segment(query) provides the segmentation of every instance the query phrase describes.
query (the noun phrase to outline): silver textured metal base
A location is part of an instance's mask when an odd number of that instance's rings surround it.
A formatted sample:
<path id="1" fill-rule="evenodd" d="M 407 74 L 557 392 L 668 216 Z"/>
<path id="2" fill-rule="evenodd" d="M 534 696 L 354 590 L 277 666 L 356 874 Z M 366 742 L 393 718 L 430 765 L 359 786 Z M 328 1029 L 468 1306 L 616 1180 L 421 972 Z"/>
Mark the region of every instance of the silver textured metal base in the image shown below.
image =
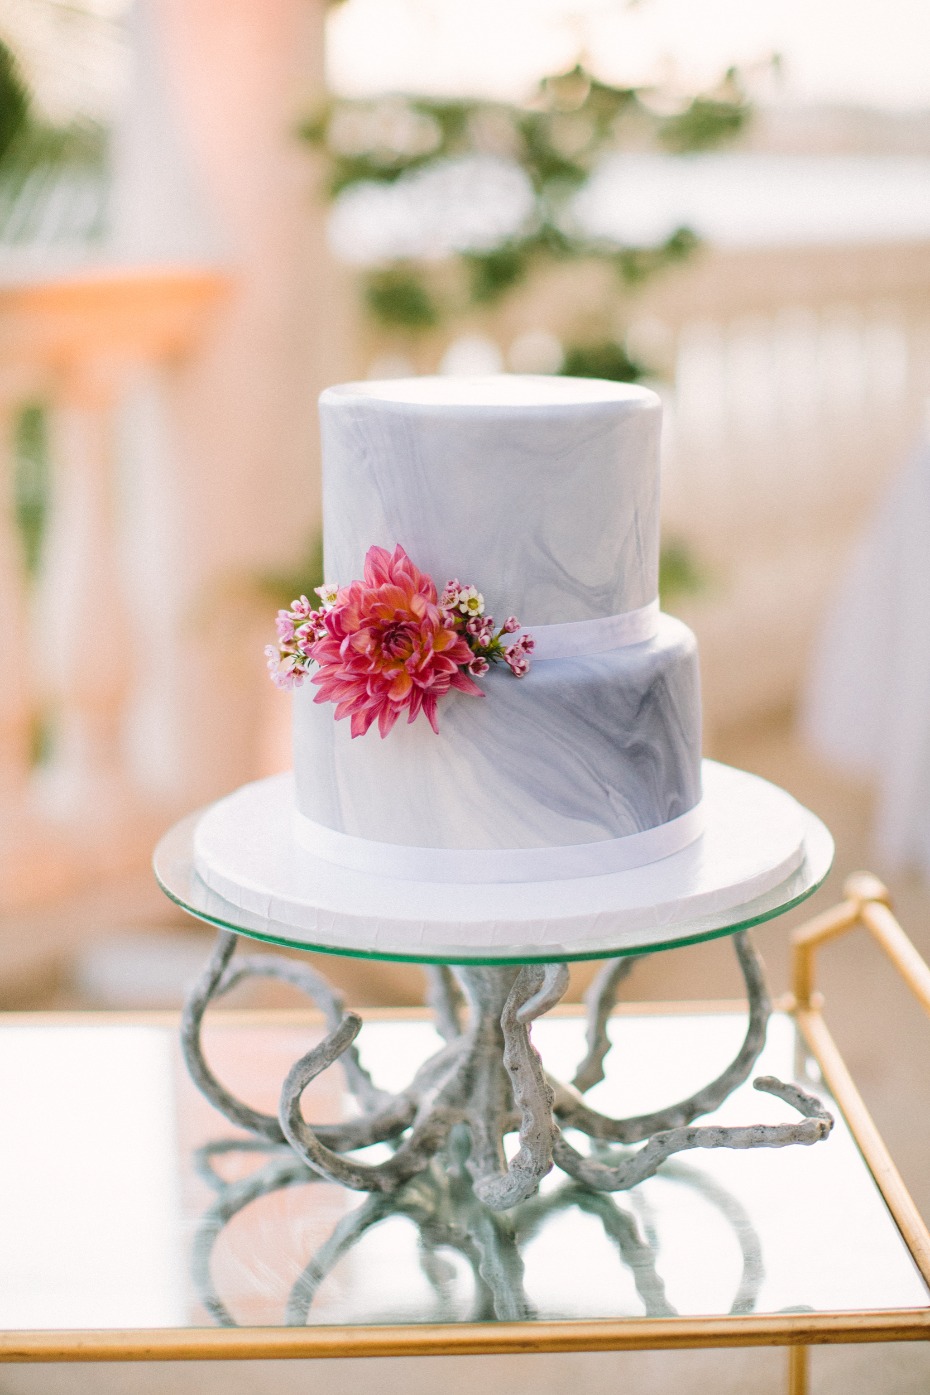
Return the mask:
<path id="1" fill-rule="evenodd" d="M 732 936 L 748 994 L 747 1032 L 735 1058 L 717 1078 L 688 1098 L 654 1113 L 621 1120 L 601 1114 L 588 1104 L 582 1094 L 603 1077 L 603 1063 L 610 1046 L 605 1026 L 620 984 L 635 960 L 629 957 L 607 961 L 588 994 L 588 1050 L 570 1086 L 549 1077 L 530 1037 L 531 1023 L 561 1000 L 569 982 L 566 964 L 429 967 L 430 999 L 444 1046 L 420 1068 L 407 1088 L 395 1095 L 378 1088 L 362 1065 L 354 1043 L 363 1024 L 317 971 L 276 955 L 244 956 L 233 962 L 238 936 L 222 929 L 207 969 L 191 995 L 182 1017 L 182 1045 L 188 1069 L 199 1089 L 229 1121 L 274 1144 L 288 1144 L 302 1164 L 333 1181 L 366 1193 L 392 1193 L 427 1168 L 460 1124 L 469 1134 L 467 1166 L 476 1198 L 492 1211 L 506 1211 L 535 1194 L 541 1180 L 555 1165 L 578 1182 L 597 1191 L 622 1191 L 648 1178 L 673 1154 L 692 1149 L 774 1147 L 816 1143 L 827 1136 L 834 1121 L 818 1099 L 797 1087 L 766 1076 L 756 1079 L 754 1087 L 782 1099 L 803 1117 L 793 1123 L 740 1126 L 695 1125 L 693 1121 L 717 1108 L 748 1076 L 763 1047 L 770 1006 L 761 961 L 745 932 Z M 209 1069 L 201 1045 L 201 1028 L 208 1005 L 250 975 L 286 980 L 306 993 L 323 1013 L 329 1031 L 324 1040 L 295 1063 L 282 1084 L 278 1117 L 259 1112 L 234 1097 Z M 303 1116 L 300 1099 L 310 1082 L 338 1060 L 361 1113 L 340 1124 L 310 1125 Z M 602 1144 L 644 1145 L 633 1154 L 587 1156 L 567 1141 L 562 1128 L 571 1128 Z M 374 1143 L 389 1143 L 392 1157 L 374 1164 L 353 1155 Z M 503 1140 L 516 1132 L 520 1146 L 508 1161 Z"/>

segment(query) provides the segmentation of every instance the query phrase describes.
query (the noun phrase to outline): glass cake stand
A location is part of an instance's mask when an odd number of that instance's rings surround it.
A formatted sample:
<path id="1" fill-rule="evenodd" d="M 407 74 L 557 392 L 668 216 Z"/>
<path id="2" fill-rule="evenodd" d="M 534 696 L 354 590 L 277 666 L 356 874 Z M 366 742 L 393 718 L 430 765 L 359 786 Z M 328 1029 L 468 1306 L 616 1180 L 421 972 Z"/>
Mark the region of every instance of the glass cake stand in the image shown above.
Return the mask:
<path id="1" fill-rule="evenodd" d="M 197 813 L 170 830 L 155 852 L 156 877 L 166 894 L 189 913 L 218 927 L 217 947 L 183 1011 L 181 1038 L 187 1069 L 198 1088 L 227 1119 L 274 1147 L 289 1148 L 292 1163 L 362 1193 L 396 1194 L 440 1160 L 459 1157 L 476 1203 L 491 1215 L 510 1210 L 534 1196 L 553 1166 L 593 1193 L 624 1191 L 645 1181 L 673 1154 L 698 1149 L 742 1149 L 814 1144 L 828 1137 L 834 1119 L 812 1090 L 765 1074 L 754 1081 L 756 1089 L 781 1101 L 796 1116 L 788 1121 L 752 1124 L 694 1123 L 714 1111 L 748 1078 L 763 1049 L 771 1006 L 759 957 L 749 939 L 749 928 L 783 913 L 815 891 L 829 871 L 834 845 L 825 827 L 810 815 L 800 867 L 766 895 L 716 914 L 624 935 L 622 922 L 575 946 L 559 946 L 557 961 L 539 945 L 515 943 L 475 954 L 466 942 L 419 954 L 350 943 L 240 910 L 207 888 L 197 876 L 192 852 Z M 734 1059 L 710 1081 L 673 1105 L 619 1119 L 587 1102 L 585 1092 L 602 1080 L 609 1046 L 607 1023 L 620 985 L 637 956 L 725 935 L 731 935 L 747 989 L 749 1021 Z M 443 1044 L 398 1092 L 376 1087 L 354 1044 L 362 1025 L 320 974 L 292 959 L 269 955 L 233 957 L 242 937 L 314 951 L 423 962 L 429 979 L 429 999 Z M 290 1068 L 282 1081 L 276 1115 L 240 1100 L 224 1085 L 205 1058 L 200 1035 L 208 1006 L 248 976 L 276 977 L 302 989 L 323 1013 L 328 1034 Z M 547 1071 L 530 1038 L 531 1024 L 560 1001 L 568 985 L 568 960 L 607 959 L 589 991 L 586 1048 L 569 1084 Z M 311 1126 L 303 1114 L 302 1098 L 313 1082 L 338 1060 L 357 1106 L 356 1116 L 338 1123 Z"/>

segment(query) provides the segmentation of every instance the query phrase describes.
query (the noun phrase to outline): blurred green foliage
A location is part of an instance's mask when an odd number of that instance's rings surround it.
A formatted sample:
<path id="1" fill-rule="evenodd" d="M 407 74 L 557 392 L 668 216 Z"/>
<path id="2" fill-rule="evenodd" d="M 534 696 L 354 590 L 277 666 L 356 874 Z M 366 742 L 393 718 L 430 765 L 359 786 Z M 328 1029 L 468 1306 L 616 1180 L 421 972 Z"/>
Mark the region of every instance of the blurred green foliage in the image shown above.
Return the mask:
<path id="1" fill-rule="evenodd" d="M 678 113 L 667 118 L 659 128 L 658 134 L 662 146 L 671 153 L 682 154 L 711 149 L 742 132 L 751 112 L 737 70 L 731 67 L 726 73 L 721 83 L 714 92 L 697 96 Z"/>
<path id="2" fill-rule="evenodd" d="M 326 579 L 324 575 L 322 535 L 316 535 L 310 542 L 304 555 L 292 569 L 266 573 L 259 578 L 260 591 L 274 604 L 283 608 L 289 606 L 293 599 L 302 595 L 313 598 L 315 588 L 323 584 Z"/>
<path id="3" fill-rule="evenodd" d="M 614 264 L 621 281 L 629 287 L 636 287 L 647 281 L 666 267 L 685 260 L 699 245 L 697 237 L 691 229 L 682 227 L 677 229 L 664 241 L 652 247 L 622 248 L 614 254 Z"/>
<path id="4" fill-rule="evenodd" d="M 0 242 L 7 244 L 82 244 L 99 240 L 104 230 L 107 205 L 107 132 L 97 119 L 83 117 L 58 126 L 38 113 L 14 51 L 0 39 Z"/>
<path id="5" fill-rule="evenodd" d="M 441 312 L 438 303 L 412 264 L 397 263 L 369 275 L 364 285 L 364 299 L 366 307 L 377 321 L 415 331 L 432 328 L 440 322 Z"/>
<path id="6" fill-rule="evenodd" d="M 41 404 L 31 403 L 23 407 L 16 418 L 14 440 L 13 503 L 15 518 L 20 535 L 27 574 L 32 577 L 38 571 L 49 498 L 49 456 L 47 434 L 47 412 Z"/>
<path id="7" fill-rule="evenodd" d="M 57 127 L 38 114 L 14 51 L 0 39 L 0 243 L 25 244 L 37 239 L 46 248 L 73 239 L 79 242 L 100 233 L 105 204 L 104 173 L 107 137 L 101 126 L 91 119 Z M 47 411 L 43 403 L 31 402 L 21 405 L 14 426 L 14 454 L 11 503 L 20 538 L 25 569 L 31 578 L 38 570 L 49 501 L 50 477 Z"/>
<path id="8" fill-rule="evenodd" d="M 458 249 L 444 261 L 400 259 L 363 270 L 360 292 L 367 312 L 382 327 L 414 336 L 453 323 L 475 309 L 496 304 L 522 287 L 537 270 L 560 263 L 588 261 L 607 266 L 615 275 L 617 302 L 603 318 L 607 324 L 623 318 L 622 297 L 688 257 L 699 244 L 694 231 L 682 226 L 652 245 L 622 245 L 586 235 L 571 216 L 571 203 L 608 156 L 620 151 L 652 149 L 676 155 L 712 149 L 740 135 L 752 114 L 740 73 L 732 67 L 713 88 L 686 96 L 604 83 L 580 63 L 568 71 L 544 78 L 526 105 L 396 94 L 365 100 L 333 99 L 307 119 L 300 134 L 325 155 L 325 187 L 330 200 L 364 185 L 394 185 L 458 159 L 486 155 L 512 162 L 524 173 L 532 193 L 532 209 L 523 226 L 488 246 Z M 629 352 L 622 335 L 611 337 L 593 326 L 584 340 L 565 345 L 561 374 L 635 382 L 655 374 Z M 707 580 L 685 542 L 676 539 L 662 547 L 659 584 L 666 600 L 702 590 Z M 293 575 L 265 579 L 270 590 L 281 605 L 323 582 L 322 547 L 317 541 Z"/>
<path id="9" fill-rule="evenodd" d="M 735 137 L 749 120 L 750 108 L 738 70 L 730 69 L 713 89 L 673 100 L 653 89 L 609 85 L 580 64 L 566 72 L 544 78 L 526 105 L 396 94 L 367 100 L 332 99 L 303 124 L 302 136 L 326 155 L 326 189 L 331 199 L 365 184 L 395 184 L 456 159 L 485 155 L 512 162 L 524 173 L 532 193 L 532 211 L 521 228 L 503 235 L 495 245 L 455 251 L 443 264 L 406 259 L 379 265 L 362 273 L 362 295 L 368 312 L 380 325 L 410 333 L 432 330 L 476 307 L 493 304 L 520 287 L 537 268 L 558 262 L 585 260 L 609 265 L 617 274 L 619 292 L 637 287 L 690 254 L 698 244 L 695 234 L 684 226 L 654 245 L 624 246 L 588 236 L 571 216 L 571 202 L 609 155 L 624 149 L 656 149 L 676 153 L 709 149 Z M 622 345 L 569 346 L 563 373 L 584 354 L 622 366 Z M 451 287 L 446 273 L 450 260 L 461 274 Z"/>
<path id="10" fill-rule="evenodd" d="M 689 545 L 681 539 L 671 539 L 663 544 L 660 556 L 659 573 L 659 592 L 664 605 L 686 596 L 700 593 L 707 587 L 708 579 L 704 569 L 699 563 Z"/>
<path id="11" fill-rule="evenodd" d="M 625 346 L 611 340 L 568 346 L 561 369 L 562 374 L 574 377 L 587 377 L 633 383 L 639 382 L 649 374 L 647 368 L 629 356 Z"/>
<path id="12" fill-rule="evenodd" d="M 29 580 L 34 581 L 39 569 L 50 496 L 50 464 L 48 442 L 48 412 L 42 403 L 28 403 L 19 410 L 14 423 L 12 484 L 13 490 L 13 516 L 20 536 L 24 569 Z M 31 764 L 36 767 L 48 759 L 55 743 L 52 718 L 42 706 L 32 712 L 29 735 Z"/>
<path id="13" fill-rule="evenodd" d="M 19 72 L 17 63 L 10 49 L 0 39 L 0 163 L 27 126 L 29 121 L 29 98 L 25 84 Z"/>

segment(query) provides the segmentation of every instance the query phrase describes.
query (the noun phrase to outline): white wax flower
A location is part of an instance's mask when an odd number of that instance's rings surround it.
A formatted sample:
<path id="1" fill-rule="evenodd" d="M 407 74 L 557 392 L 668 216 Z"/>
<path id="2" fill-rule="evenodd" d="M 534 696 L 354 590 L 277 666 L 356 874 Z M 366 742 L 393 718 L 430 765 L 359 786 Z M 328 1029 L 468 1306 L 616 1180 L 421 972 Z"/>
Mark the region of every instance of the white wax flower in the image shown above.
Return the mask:
<path id="1" fill-rule="evenodd" d="M 323 604 L 324 608 L 331 608 L 336 602 L 338 594 L 338 585 L 334 583 L 324 583 L 322 586 L 315 588 L 315 592 L 320 598 Z"/>
<path id="2" fill-rule="evenodd" d="M 461 589 L 458 595 L 458 603 L 460 611 L 464 614 L 471 616 L 481 615 L 484 611 L 484 599 L 474 586 Z"/>

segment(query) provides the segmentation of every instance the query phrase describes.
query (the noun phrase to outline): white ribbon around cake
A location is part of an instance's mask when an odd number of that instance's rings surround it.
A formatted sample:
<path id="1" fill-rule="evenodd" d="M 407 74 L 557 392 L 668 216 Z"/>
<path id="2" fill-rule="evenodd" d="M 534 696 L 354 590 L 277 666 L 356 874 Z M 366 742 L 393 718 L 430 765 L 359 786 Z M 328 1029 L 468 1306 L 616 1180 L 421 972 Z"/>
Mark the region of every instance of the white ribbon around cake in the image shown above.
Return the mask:
<path id="1" fill-rule="evenodd" d="M 680 851 L 699 838 L 705 825 L 701 802 L 678 817 L 654 827 L 620 837 L 581 844 L 510 849 L 428 848 L 375 841 L 352 836 L 319 824 L 295 810 L 293 831 L 296 843 L 316 857 L 362 874 L 426 882 L 475 883 L 534 882 L 603 875 L 630 870 L 655 862 Z"/>
<path id="2" fill-rule="evenodd" d="M 660 613 L 660 604 L 658 598 L 638 609 L 592 619 L 528 627 L 534 641 L 533 661 L 589 656 L 608 652 L 615 649 L 644 642 L 654 638 L 657 632 Z M 516 634 L 508 638 L 512 644 L 520 637 Z"/>

